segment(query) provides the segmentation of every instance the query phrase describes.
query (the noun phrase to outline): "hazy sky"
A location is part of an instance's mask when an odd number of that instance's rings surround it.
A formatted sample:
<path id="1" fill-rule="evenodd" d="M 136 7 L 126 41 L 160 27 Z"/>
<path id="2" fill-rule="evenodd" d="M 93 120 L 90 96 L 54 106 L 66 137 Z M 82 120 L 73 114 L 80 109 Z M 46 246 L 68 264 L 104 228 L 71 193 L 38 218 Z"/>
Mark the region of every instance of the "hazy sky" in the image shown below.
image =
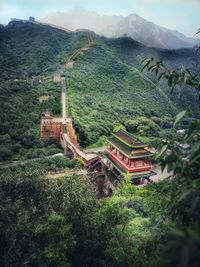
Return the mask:
<path id="1" fill-rule="evenodd" d="M 0 0 L 0 23 L 7 24 L 11 17 L 22 18 L 27 18 L 32 15 L 38 19 L 42 18 L 49 13 L 59 11 L 66 11 L 76 7 L 82 7 L 92 11 L 96 11 L 100 14 L 115 15 L 128 15 L 132 13 L 136 13 L 146 19 L 171 29 L 175 29 L 186 34 L 186 35 L 191 36 L 200 28 L 200 0 Z"/>

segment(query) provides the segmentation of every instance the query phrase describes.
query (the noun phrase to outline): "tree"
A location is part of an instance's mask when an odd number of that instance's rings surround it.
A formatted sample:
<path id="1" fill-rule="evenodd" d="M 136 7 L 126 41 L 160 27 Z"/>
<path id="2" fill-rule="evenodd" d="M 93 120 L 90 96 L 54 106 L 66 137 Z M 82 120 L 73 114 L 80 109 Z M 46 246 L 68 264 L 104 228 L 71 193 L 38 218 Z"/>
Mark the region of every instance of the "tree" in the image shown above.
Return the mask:
<path id="1" fill-rule="evenodd" d="M 166 266 L 176 266 L 195 267 L 199 266 L 200 259 L 198 251 L 200 244 L 200 201 L 199 197 L 200 193 L 200 173 L 199 169 L 200 149 L 200 135 L 199 131 L 200 127 L 200 121 L 197 119 L 196 121 L 190 124 L 185 133 L 182 142 L 175 142 L 171 140 L 166 141 L 158 156 L 163 169 L 166 167 L 174 173 L 173 178 L 169 184 L 169 186 L 167 194 L 170 200 L 167 206 L 167 212 L 162 221 L 169 220 L 172 222 L 170 231 L 166 232 L 167 242 L 165 246 Z M 150 58 L 144 61 L 144 68 L 151 72 L 155 73 L 159 80 L 163 78 L 167 79 L 169 85 L 172 89 L 176 86 L 188 85 L 198 91 L 200 90 L 200 80 L 198 79 L 198 75 L 194 75 L 187 69 L 182 67 L 182 68 L 175 70 L 170 70 L 166 68 L 162 62 Z M 175 120 L 174 129 L 186 114 L 186 110 L 178 114 Z"/>
<path id="2" fill-rule="evenodd" d="M 188 69 L 182 66 L 181 68 L 175 70 L 171 70 L 166 67 L 163 63 L 162 61 L 158 61 L 153 58 L 148 58 L 143 61 L 143 66 L 142 70 L 147 69 L 147 71 L 154 73 L 157 77 L 159 82 L 161 78 L 162 79 L 166 79 L 168 81 L 168 85 L 173 88 L 177 85 L 179 86 L 188 85 L 195 89 L 199 91 L 200 89 L 200 80 L 199 80 L 197 75 L 192 74 Z"/>
<path id="3" fill-rule="evenodd" d="M 35 249 L 37 252 L 34 256 L 33 252 L 32 260 L 35 265 L 39 266 L 66 267 L 70 266 L 67 255 L 69 249 L 71 249 L 76 245 L 75 239 L 70 232 L 70 225 L 66 224 L 66 219 L 61 215 L 54 212 L 47 216 L 43 216 L 39 219 L 34 228 L 34 235 L 36 244 L 37 244 Z"/>

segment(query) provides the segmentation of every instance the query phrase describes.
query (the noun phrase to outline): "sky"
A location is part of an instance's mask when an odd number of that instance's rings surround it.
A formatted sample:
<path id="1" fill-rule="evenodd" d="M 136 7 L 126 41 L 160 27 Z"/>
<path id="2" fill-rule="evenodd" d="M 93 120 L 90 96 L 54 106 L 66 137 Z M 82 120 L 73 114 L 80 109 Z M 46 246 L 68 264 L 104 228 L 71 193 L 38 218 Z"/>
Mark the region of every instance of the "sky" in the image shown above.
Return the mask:
<path id="1" fill-rule="evenodd" d="M 60 11 L 68 11 L 74 8 L 84 8 L 98 13 L 102 15 L 121 15 L 126 16 L 133 13 L 136 13 L 145 19 L 167 28 L 177 30 L 189 36 L 193 36 L 200 27 L 200 0 L 0 0 L 0 24 L 7 24 L 11 18 L 19 18 L 26 19 L 30 16 L 34 16 L 38 20 L 53 12 Z"/>

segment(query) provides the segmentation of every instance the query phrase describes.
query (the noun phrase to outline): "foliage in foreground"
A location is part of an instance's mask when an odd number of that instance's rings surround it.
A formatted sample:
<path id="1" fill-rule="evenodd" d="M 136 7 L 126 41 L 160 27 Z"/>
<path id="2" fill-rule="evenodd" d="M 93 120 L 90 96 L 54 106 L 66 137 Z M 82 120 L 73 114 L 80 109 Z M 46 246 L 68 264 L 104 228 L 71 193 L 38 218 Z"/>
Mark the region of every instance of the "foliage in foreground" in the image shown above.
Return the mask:
<path id="1" fill-rule="evenodd" d="M 1 210 L 0 214 L 1 222 L 0 226 L 1 246 L 1 266 L 68 266 L 71 259 L 76 259 L 75 253 L 79 253 L 79 258 L 84 258 L 85 253 L 88 253 L 86 248 L 92 249 L 87 241 L 93 238 L 92 234 L 93 230 L 91 227 L 93 222 L 92 218 L 97 205 L 96 196 L 94 191 L 89 183 L 85 178 L 76 176 L 66 177 L 56 183 L 50 182 L 46 179 L 42 168 L 37 170 L 33 167 L 20 167 L 1 172 L 0 179 L 0 202 Z"/>
<path id="2" fill-rule="evenodd" d="M 185 133 L 181 142 L 172 142 L 168 140 L 162 148 L 159 155 L 161 164 L 163 169 L 167 166 L 168 170 L 174 173 L 172 182 L 167 194 L 171 199 L 167 207 L 167 216 L 169 220 L 173 222 L 173 226 L 170 231 L 166 233 L 167 241 L 165 248 L 165 254 L 171 256 L 167 258 L 166 263 L 169 266 L 199 266 L 200 261 L 199 252 L 198 254 L 200 243 L 200 201 L 199 197 L 200 191 L 200 173 L 199 169 L 200 149 L 200 124 L 198 120 L 190 124 Z M 145 60 L 144 67 L 150 72 L 155 72 L 159 79 L 164 78 L 167 80 L 170 87 L 181 86 L 187 85 L 191 86 L 193 90 L 199 91 L 200 85 L 199 76 L 198 74 L 194 75 L 187 69 L 183 68 L 174 70 L 168 70 L 161 61 L 155 61 L 153 58 Z M 183 111 L 176 116 L 174 127 L 182 120 L 187 111 Z"/>
<path id="3" fill-rule="evenodd" d="M 10 169 L 0 175 L 0 215 L 1 219 L 0 234 L 2 242 L 1 259 L 1 265 L 6 267 L 17 266 L 75 266 L 84 267 L 88 266 L 129 267 L 161 267 L 177 266 L 197 267 L 200 261 L 198 251 L 200 242 L 199 238 L 200 212 L 199 208 L 200 178 L 199 168 L 200 140 L 197 125 L 193 125 L 186 133 L 184 141 L 188 144 L 187 149 L 177 142 L 170 142 L 162 149 L 160 155 L 163 168 L 168 165 L 168 170 L 174 172 L 174 178 L 157 184 L 153 184 L 142 189 L 134 188 L 127 178 L 122 185 L 117 188 L 111 198 L 98 201 L 96 193 L 89 182 L 84 177 L 70 176 L 50 183 L 45 177 L 44 169 L 31 163 L 31 165 Z"/>
<path id="4" fill-rule="evenodd" d="M 168 204 L 168 215 L 175 225 L 168 235 L 168 243 L 165 251 L 171 255 L 169 263 L 174 266 L 198 266 L 200 259 L 198 251 L 200 244 L 200 201 L 199 197 L 200 191 L 200 172 L 199 168 L 200 150 L 200 142 L 199 123 L 195 123 L 190 126 L 184 137 L 183 144 L 178 143 L 168 142 L 163 148 L 161 158 L 161 162 L 163 169 L 166 165 L 169 171 L 174 171 L 174 176 L 171 188 L 169 191 L 172 201 Z"/>
<path id="5" fill-rule="evenodd" d="M 61 179 L 56 182 L 50 182 L 45 178 L 45 174 L 42 168 L 37 165 L 37 170 L 32 162 L 32 165 L 20 167 L 1 172 L 0 177 L 0 211 L 1 223 L 0 227 L 1 245 L 1 266 L 60 266 L 132 266 L 133 262 L 136 266 L 145 266 L 151 259 L 152 262 L 159 261 L 155 244 L 155 230 L 151 229 L 153 225 L 151 211 L 149 210 L 148 197 L 143 199 L 143 191 L 137 190 L 130 185 L 122 187 L 113 198 L 97 202 L 96 193 L 89 182 L 83 177 L 72 176 Z M 160 206 L 160 202 L 159 195 L 155 192 L 156 203 Z"/>

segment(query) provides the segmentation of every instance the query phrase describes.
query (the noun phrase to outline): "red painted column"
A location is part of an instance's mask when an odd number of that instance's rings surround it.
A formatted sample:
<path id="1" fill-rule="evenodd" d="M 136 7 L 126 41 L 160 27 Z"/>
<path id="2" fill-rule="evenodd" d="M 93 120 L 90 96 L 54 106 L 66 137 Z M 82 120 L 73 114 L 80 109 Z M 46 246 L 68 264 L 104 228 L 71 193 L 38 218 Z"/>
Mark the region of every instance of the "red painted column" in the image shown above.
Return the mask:
<path id="1" fill-rule="evenodd" d="M 130 162 L 131 162 L 129 158 L 128 160 L 128 167 L 130 167 Z"/>

